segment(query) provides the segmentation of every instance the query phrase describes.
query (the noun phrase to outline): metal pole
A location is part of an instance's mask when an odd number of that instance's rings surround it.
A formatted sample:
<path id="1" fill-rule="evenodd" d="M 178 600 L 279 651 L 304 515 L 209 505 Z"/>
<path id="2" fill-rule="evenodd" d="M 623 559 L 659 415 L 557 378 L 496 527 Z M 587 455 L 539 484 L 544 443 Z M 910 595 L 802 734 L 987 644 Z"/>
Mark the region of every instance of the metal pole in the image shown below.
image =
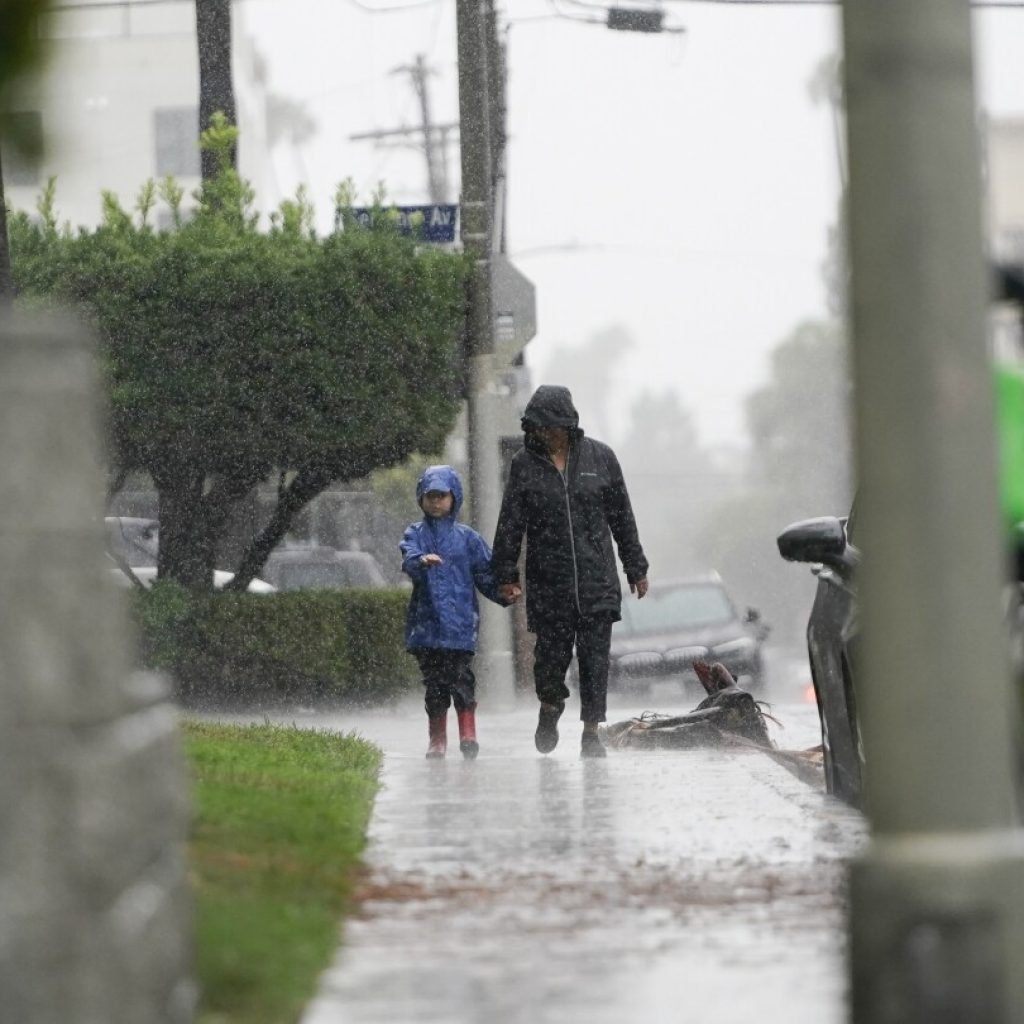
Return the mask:
<path id="1" fill-rule="evenodd" d="M 492 191 L 491 139 L 486 31 L 485 0 L 457 0 L 456 9 L 462 178 L 461 231 L 463 246 L 475 261 L 467 286 L 467 316 L 465 346 L 467 381 L 470 513 L 474 527 L 489 540 L 493 535 L 500 504 L 500 474 L 492 359 L 494 344 L 491 267 Z M 482 607 L 478 656 L 486 686 L 505 697 L 513 692 L 510 637 L 507 617 L 496 607 Z"/>
<path id="2" fill-rule="evenodd" d="M 863 649 L 857 669 L 867 769 L 867 806 L 873 829 L 872 845 L 853 871 L 850 897 L 853 1021 L 883 1024 L 1024 1022 L 1024 840 L 1015 820 L 1012 745 L 1013 706 L 1000 612 L 1002 561 L 996 493 L 991 371 L 985 350 L 986 297 L 969 15 L 967 0 L 848 0 L 843 4 L 850 174 L 850 229 L 859 483 L 858 532 L 863 544 Z"/>

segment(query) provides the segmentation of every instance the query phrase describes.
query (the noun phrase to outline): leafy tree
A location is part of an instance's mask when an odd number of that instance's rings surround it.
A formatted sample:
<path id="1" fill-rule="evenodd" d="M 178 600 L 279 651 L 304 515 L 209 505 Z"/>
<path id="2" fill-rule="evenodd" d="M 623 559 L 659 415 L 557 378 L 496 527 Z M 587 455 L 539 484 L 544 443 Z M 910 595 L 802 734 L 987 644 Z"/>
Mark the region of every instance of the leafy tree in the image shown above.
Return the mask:
<path id="1" fill-rule="evenodd" d="M 118 471 L 147 470 L 159 494 L 161 533 L 159 574 L 193 588 L 210 588 L 216 546 L 237 503 L 263 480 L 279 480 L 278 503 L 268 525 L 245 551 L 234 582 L 239 590 L 256 574 L 299 510 L 332 482 L 364 476 L 375 468 L 399 463 L 414 451 L 438 449 L 457 412 L 457 343 L 463 316 L 464 257 L 439 251 L 424 251 L 389 228 L 362 230 L 346 212 L 350 192 L 339 188 L 336 231 L 321 239 L 311 230 L 312 210 L 302 194 L 273 215 L 270 233 L 257 231 L 251 193 L 229 163 L 236 132 L 220 117 L 202 139 L 218 156 L 218 175 L 200 187 L 195 219 L 181 223 L 182 190 L 171 181 L 143 188 L 133 217 L 106 193 L 102 226 L 76 234 L 58 230 L 51 185 L 39 203 L 39 224 L 20 213 L 11 219 L 14 272 L 21 294 L 76 304 L 96 326 L 110 398 L 112 453 Z M 157 198 L 169 205 L 176 228 L 157 232 L 148 221 Z"/>
<path id="2" fill-rule="evenodd" d="M 691 413 L 683 406 L 677 393 L 667 390 L 659 393 L 643 392 L 631 405 L 631 422 L 624 441 L 616 448 L 635 510 L 644 547 L 652 566 L 652 574 L 659 579 L 689 574 L 710 568 L 698 543 L 698 533 L 707 507 L 717 502 L 730 487 L 730 478 L 715 463 L 701 442 Z"/>
<path id="3" fill-rule="evenodd" d="M 635 342 L 622 325 L 611 325 L 596 332 L 581 346 L 556 349 L 545 369 L 544 379 L 547 383 L 561 384 L 570 388 L 575 404 L 581 415 L 581 421 L 589 432 L 601 440 L 609 441 L 611 434 L 611 423 L 606 411 L 614 405 L 616 366 L 630 354 Z"/>
<path id="4" fill-rule="evenodd" d="M 714 507 L 703 531 L 703 545 L 711 560 L 737 590 L 762 607 L 768 619 L 775 622 L 784 637 L 792 639 L 803 627 L 813 582 L 809 574 L 788 572 L 780 559 L 774 539 L 792 521 L 820 515 L 845 515 L 852 497 L 849 410 L 850 389 L 844 335 L 837 323 L 809 322 L 797 327 L 772 353 L 769 382 L 747 398 L 746 417 L 751 446 L 747 467 L 736 495 Z"/>

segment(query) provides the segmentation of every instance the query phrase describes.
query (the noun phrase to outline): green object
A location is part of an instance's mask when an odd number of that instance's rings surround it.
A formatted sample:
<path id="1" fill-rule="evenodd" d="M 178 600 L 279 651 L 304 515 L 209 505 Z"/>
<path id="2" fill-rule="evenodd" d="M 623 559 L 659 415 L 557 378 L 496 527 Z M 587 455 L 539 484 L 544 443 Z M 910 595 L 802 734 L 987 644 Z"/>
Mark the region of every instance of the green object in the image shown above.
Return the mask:
<path id="1" fill-rule="evenodd" d="M 137 599 L 145 662 L 168 672 L 176 679 L 182 699 L 249 704 L 285 698 L 367 705 L 382 704 L 416 688 L 418 680 L 416 664 L 404 649 L 404 624 L 409 592 L 402 590 L 297 591 L 273 594 L 219 593 L 195 596 L 170 582 L 162 582 Z"/>
<path id="2" fill-rule="evenodd" d="M 1006 525 L 1017 534 L 1019 526 L 1024 520 L 1024 369 L 1016 366 L 998 366 L 995 372 L 997 419 L 1000 444 L 1000 481 L 1001 505 Z"/>
<path id="3" fill-rule="evenodd" d="M 349 907 L 377 782 L 382 753 L 357 736 L 268 725 L 238 726 L 186 720 L 182 729 L 193 782 L 193 827 L 189 845 L 189 871 L 196 907 L 196 971 L 201 993 L 197 1024 L 293 1024 L 314 992 L 319 974 L 327 967 L 339 938 L 339 922 Z"/>
<path id="4" fill-rule="evenodd" d="M 144 185 L 132 212 L 123 208 L 114 193 L 103 193 L 103 225 L 75 232 L 63 228 L 52 181 L 39 200 L 37 220 L 20 211 L 9 220 L 13 271 L 23 305 L 72 304 L 87 318 L 97 334 L 110 412 L 111 459 L 119 471 L 143 470 L 151 476 L 160 496 L 162 574 L 194 589 L 212 589 L 214 551 L 234 512 L 258 484 L 269 479 L 281 485 L 273 523 L 281 538 L 293 515 L 333 481 L 361 478 L 377 468 L 399 464 L 413 452 L 439 450 L 458 415 L 460 340 L 465 317 L 463 279 L 471 264 L 462 254 L 421 248 L 385 224 L 378 230 L 364 230 L 337 211 L 338 228 L 321 238 L 312 231 L 312 208 L 302 192 L 272 214 L 270 230 L 261 230 L 248 187 L 226 166 L 219 177 L 203 184 L 194 216 L 187 220 L 182 189 L 172 180 Z M 171 230 L 154 229 L 155 204 L 170 218 Z M 226 144 L 233 130 L 222 125 L 214 135 Z"/>

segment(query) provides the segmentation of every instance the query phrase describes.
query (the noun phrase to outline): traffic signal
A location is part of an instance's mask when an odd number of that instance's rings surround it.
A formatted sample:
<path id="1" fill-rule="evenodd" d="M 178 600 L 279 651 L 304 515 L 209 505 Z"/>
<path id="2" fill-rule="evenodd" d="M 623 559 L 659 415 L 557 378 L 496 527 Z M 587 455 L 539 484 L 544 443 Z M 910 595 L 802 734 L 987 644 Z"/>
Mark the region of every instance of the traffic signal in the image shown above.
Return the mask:
<path id="1" fill-rule="evenodd" d="M 659 9 L 650 9 L 612 7 L 608 8 L 607 27 L 614 30 L 654 33 L 663 32 L 663 11 Z"/>

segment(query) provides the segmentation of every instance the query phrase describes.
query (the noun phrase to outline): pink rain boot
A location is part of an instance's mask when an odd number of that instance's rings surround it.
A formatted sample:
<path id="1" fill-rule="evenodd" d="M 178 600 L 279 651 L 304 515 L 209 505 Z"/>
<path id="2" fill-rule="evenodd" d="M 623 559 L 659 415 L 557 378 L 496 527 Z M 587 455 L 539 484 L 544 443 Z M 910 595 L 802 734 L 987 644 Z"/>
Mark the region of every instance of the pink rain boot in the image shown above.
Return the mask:
<path id="1" fill-rule="evenodd" d="M 478 755 L 479 747 L 476 736 L 475 719 L 475 704 L 471 707 L 457 712 L 460 737 L 460 749 L 465 759 L 473 759 Z"/>
<path id="2" fill-rule="evenodd" d="M 425 756 L 430 759 L 439 759 L 445 757 L 447 745 L 447 714 L 439 717 L 429 719 L 429 745 Z"/>

